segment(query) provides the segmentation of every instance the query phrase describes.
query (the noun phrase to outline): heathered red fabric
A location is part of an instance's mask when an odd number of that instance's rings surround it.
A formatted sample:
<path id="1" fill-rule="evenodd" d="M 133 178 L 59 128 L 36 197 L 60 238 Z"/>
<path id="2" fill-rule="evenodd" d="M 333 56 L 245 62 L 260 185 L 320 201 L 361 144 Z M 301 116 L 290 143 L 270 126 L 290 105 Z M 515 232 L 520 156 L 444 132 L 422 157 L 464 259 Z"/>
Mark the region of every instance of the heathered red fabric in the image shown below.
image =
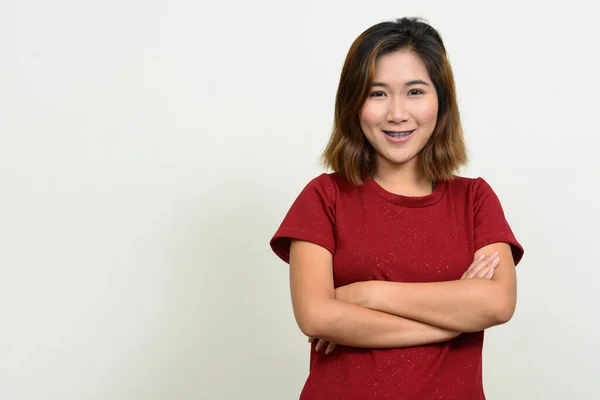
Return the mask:
<path id="1" fill-rule="evenodd" d="M 515 238 L 496 195 L 485 180 L 459 177 L 449 181 L 438 181 L 432 194 L 424 197 L 410 197 L 391 194 L 369 178 L 362 187 L 353 185 L 337 173 L 319 175 L 305 187 L 293 204 L 270 243 L 273 251 L 285 262 L 289 264 L 289 245 L 292 238 L 313 242 L 333 253 L 333 270 L 335 287 L 366 280 L 381 280 L 411 282 L 433 282 L 459 279 L 470 264 L 477 249 L 495 242 L 505 242 L 511 245 L 515 264 L 521 260 L 523 249 Z M 482 358 L 483 332 L 462 334 L 449 342 L 406 348 L 384 349 L 364 349 L 339 346 L 330 354 L 315 352 L 313 343 L 310 356 L 310 372 L 300 397 L 301 400 L 416 399 L 441 399 L 480 400 L 485 398 L 482 382 Z"/>

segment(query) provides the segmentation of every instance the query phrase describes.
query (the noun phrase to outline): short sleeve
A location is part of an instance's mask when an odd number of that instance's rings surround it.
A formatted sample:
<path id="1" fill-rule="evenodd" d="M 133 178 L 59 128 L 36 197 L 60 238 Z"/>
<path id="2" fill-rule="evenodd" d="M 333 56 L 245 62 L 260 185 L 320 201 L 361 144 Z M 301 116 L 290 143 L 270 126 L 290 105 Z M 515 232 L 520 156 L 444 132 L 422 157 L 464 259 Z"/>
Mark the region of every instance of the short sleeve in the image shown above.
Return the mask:
<path id="1" fill-rule="evenodd" d="M 271 248 L 275 254 L 285 262 L 289 264 L 289 252 L 292 239 L 302 240 L 314 243 L 323 247 L 334 255 L 335 249 L 334 224 L 335 218 L 336 187 L 329 174 L 323 174 L 308 183 L 293 203 L 275 234 L 270 241 Z"/>
<path id="2" fill-rule="evenodd" d="M 504 242 L 509 244 L 511 248 L 515 264 L 516 265 L 520 262 L 524 252 L 522 245 L 517 240 L 507 220 L 499 199 L 489 184 L 482 178 L 477 178 L 475 183 L 474 206 L 474 222 L 475 250 L 479 249 L 487 245 L 498 242 Z"/>

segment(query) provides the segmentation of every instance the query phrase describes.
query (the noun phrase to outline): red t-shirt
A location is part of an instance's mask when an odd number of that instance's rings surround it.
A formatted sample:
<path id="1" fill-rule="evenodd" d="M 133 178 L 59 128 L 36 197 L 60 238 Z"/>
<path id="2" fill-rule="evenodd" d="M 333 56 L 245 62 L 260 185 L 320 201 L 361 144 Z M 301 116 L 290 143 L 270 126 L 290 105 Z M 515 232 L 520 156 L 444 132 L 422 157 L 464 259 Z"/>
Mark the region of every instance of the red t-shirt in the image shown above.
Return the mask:
<path id="1" fill-rule="evenodd" d="M 370 178 L 361 186 L 352 185 L 338 173 L 320 175 L 309 183 L 296 199 L 270 243 L 273 250 L 283 261 L 289 263 L 289 247 L 291 238 L 314 242 L 333 254 L 333 273 L 335 288 L 359 281 L 378 280 L 409 282 L 433 282 L 459 279 L 472 261 L 476 250 L 491 243 L 503 242 L 510 243 L 515 263 L 519 263 L 524 250 L 514 237 L 497 197 L 485 180 L 459 177 L 449 181 L 438 181 L 432 194 L 420 198 L 391 194 Z M 330 354 L 315 351 L 313 342 L 310 357 L 310 372 L 301 395 L 300 400 L 405 399 L 485 399 L 482 383 L 482 356 L 483 332 L 464 333 L 447 342 L 406 348 L 368 349 L 339 346 Z"/>

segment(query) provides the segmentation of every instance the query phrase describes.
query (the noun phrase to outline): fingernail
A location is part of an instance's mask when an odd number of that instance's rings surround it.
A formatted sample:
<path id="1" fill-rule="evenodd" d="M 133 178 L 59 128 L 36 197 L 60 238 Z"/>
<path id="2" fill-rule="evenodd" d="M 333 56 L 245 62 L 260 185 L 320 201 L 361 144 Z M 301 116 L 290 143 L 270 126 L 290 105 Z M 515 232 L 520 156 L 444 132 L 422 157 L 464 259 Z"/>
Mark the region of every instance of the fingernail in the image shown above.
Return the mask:
<path id="1" fill-rule="evenodd" d="M 496 252 L 492 254 L 491 253 L 490 258 L 492 258 L 492 259 L 497 257 L 498 256 L 498 252 Z"/>

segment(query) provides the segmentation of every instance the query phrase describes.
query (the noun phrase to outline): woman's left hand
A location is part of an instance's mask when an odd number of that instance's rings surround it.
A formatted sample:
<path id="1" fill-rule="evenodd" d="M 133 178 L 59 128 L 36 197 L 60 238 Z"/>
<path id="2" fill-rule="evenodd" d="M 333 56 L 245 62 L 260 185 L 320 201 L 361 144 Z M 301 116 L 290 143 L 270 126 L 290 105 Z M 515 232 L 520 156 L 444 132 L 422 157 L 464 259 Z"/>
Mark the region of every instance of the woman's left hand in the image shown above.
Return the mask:
<path id="1" fill-rule="evenodd" d="M 335 291 L 335 298 L 338 300 L 357 305 L 366 307 L 369 297 L 369 281 L 362 282 L 357 282 L 339 287 Z M 309 343 L 313 343 L 316 339 L 318 341 L 315 347 L 315 351 L 321 351 L 321 349 L 325 348 L 325 354 L 329 354 L 336 348 L 337 344 L 326 341 L 328 340 L 309 337 L 308 339 Z"/>
<path id="2" fill-rule="evenodd" d="M 315 340 L 319 340 L 315 348 L 315 349 L 318 353 L 322 348 L 326 346 L 325 353 L 325 354 L 329 354 L 330 353 L 334 350 L 337 345 L 335 343 L 331 342 L 327 342 L 326 340 L 309 337 L 308 339 L 309 343 L 313 343 Z"/>
<path id="3" fill-rule="evenodd" d="M 339 287 L 335 291 L 335 298 L 338 300 L 362 306 L 366 306 L 368 297 L 368 287 L 369 281 L 358 282 Z M 314 350 L 319 351 L 325 347 L 325 354 L 331 353 L 337 345 L 332 342 L 328 342 L 327 340 L 309 337 L 308 341 L 312 343 L 317 339 L 318 341 Z"/>

